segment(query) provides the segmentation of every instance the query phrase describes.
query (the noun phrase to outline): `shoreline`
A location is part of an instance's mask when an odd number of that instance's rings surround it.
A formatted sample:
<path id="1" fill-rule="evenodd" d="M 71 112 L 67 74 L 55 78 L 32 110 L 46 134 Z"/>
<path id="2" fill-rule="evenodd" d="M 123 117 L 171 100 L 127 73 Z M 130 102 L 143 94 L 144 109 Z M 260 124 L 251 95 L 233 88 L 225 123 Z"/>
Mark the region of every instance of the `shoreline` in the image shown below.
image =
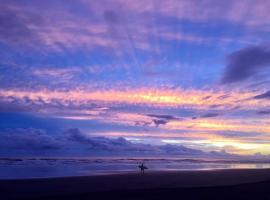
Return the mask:
<path id="1" fill-rule="evenodd" d="M 64 179 L 85 178 L 96 178 L 106 176 L 108 177 L 113 176 L 118 176 L 141 175 L 141 172 L 138 170 L 123 171 L 115 172 L 117 171 L 108 172 L 106 169 L 106 172 L 95 173 L 84 175 L 77 175 L 57 176 L 39 177 L 19 178 L 10 178 L 6 179 L 4 178 L 0 178 L 0 185 L 2 181 L 21 181 L 42 180 L 47 180 Z M 144 175 L 151 175 L 160 174 L 158 175 L 165 174 L 172 174 L 186 173 L 201 172 L 205 172 L 234 171 L 243 171 L 249 170 L 254 171 L 269 170 L 270 172 L 270 168 L 256 168 L 258 169 L 252 168 L 237 168 L 225 169 L 220 168 L 222 169 L 199 169 L 185 170 L 187 169 L 181 170 L 146 170 Z"/>

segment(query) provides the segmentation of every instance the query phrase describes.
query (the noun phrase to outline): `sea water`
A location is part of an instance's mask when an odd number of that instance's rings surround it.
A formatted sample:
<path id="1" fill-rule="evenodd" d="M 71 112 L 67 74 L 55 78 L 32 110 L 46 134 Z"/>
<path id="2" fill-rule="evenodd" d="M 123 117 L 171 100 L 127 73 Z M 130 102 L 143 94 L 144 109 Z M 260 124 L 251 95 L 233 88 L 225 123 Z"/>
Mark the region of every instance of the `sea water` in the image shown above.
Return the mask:
<path id="1" fill-rule="evenodd" d="M 148 171 L 174 171 L 207 170 L 230 169 L 255 169 L 270 168 L 270 163 L 266 162 L 242 161 L 228 160 L 186 159 L 150 158 L 121 158 L 116 158 L 0 158 L 0 179 L 17 179 L 40 178 L 56 177 L 79 176 L 99 175 L 121 173 L 139 173 L 138 165 L 143 162 L 148 168 Z"/>

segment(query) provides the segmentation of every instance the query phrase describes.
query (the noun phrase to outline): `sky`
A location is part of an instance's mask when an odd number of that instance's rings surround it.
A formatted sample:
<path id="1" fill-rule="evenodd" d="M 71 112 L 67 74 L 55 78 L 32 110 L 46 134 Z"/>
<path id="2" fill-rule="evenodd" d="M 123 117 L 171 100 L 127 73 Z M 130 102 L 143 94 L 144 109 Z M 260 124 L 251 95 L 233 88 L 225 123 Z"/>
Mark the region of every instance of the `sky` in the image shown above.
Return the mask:
<path id="1" fill-rule="evenodd" d="M 215 152 L 244 155 L 257 154 L 270 154 L 270 42 L 270 1 L 232 0 L 223 1 L 207 0 L 145 0 L 141 1 L 125 0 L 19 0 L 0 0 L 0 155 L 48 154 L 52 155 L 61 150 L 62 155 L 89 153 L 95 154 L 95 150 L 130 152 L 139 152 L 145 149 L 165 154 L 173 148 L 182 151 L 184 147 L 191 151 Z"/>

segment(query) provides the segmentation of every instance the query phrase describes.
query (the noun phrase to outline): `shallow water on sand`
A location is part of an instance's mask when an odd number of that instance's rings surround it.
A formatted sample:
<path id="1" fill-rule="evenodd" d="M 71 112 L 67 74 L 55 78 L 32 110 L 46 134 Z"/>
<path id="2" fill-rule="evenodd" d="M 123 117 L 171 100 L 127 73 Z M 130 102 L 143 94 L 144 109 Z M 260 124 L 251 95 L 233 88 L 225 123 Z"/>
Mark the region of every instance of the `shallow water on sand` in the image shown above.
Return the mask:
<path id="1" fill-rule="evenodd" d="M 270 168 L 270 163 L 261 163 L 249 161 L 216 160 L 183 159 L 173 159 L 151 158 L 0 158 L 0 179 L 14 179 L 37 178 L 57 177 L 76 176 L 82 176 L 104 174 L 138 172 L 138 166 L 142 161 L 152 171 L 167 171 L 206 170 L 229 169 L 257 169 Z"/>

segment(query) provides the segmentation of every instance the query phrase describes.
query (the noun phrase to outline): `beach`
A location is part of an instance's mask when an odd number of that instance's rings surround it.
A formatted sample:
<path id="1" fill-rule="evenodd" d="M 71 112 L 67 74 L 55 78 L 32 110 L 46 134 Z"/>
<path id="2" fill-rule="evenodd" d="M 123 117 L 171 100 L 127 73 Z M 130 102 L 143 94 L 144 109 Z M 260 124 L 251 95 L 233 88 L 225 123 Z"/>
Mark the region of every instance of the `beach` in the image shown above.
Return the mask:
<path id="1" fill-rule="evenodd" d="M 270 169 L 231 169 L 229 170 L 216 170 L 194 171 L 156 171 L 154 172 L 148 171 L 144 174 L 136 173 L 129 173 L 105 175 L 86 176 L 55 178 L 46 178 L 11 180 L 0 180 L 0 199 L 91 199 L 163 199 L 168 197 L 176 199 L 228 199 L 270 199 Z"/>

